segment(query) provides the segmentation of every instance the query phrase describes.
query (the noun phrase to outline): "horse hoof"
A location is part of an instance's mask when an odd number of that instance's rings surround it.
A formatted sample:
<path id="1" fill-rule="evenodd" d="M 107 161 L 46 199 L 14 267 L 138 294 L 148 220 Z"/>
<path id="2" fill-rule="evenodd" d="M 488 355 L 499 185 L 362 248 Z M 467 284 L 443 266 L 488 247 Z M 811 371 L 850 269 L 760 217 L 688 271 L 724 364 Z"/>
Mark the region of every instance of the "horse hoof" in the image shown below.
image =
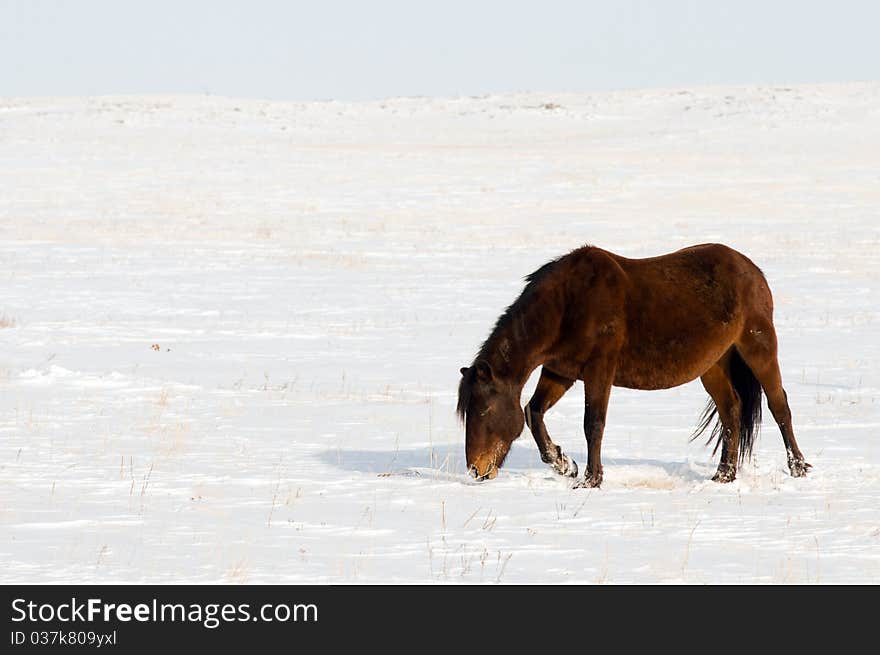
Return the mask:
<path id="1" fill-rule="evenodd" d="M 574 488 L 599 488 L 601 484 L 602 480 L 601 476 L 598 477 L 588 476 L 581 480 L 575 483 Z"/>
<path id="2" fill-rule="evenodd" d="M 789 464 L 791 476 L 796 478 L 801 477 L 805 477 L 809 469 L 812 468 L 810 464 L 803 461 L 794 461 Z"/>
<path id="3" fill-rule="evenodd" d="M 721 483 L 729 483 L 735 480 L 736 475 L 736 471 L 728 468 L 724 468 L 723 470 L 719 468 L 719 469 L 712 478 L 713 481 Z"/>
<path id="4" fill-rule="evenodd" d="M 562 454 L 552 465 L 552 467 L 560 476 L 576 478 L 578 474 L 578 467 L 575 461 L 566 455 Z"/>

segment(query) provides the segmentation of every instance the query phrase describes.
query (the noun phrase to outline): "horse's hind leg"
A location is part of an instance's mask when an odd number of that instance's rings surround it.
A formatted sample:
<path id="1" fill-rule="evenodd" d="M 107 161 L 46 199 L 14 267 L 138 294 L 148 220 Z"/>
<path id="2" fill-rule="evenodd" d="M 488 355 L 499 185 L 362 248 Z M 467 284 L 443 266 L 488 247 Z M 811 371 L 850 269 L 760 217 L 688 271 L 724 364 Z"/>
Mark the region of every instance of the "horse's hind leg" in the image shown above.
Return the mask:
<path id="1" fill-rule="evenodd" d="M 551 465 L 554 470 L 561 475 L 572 477 L 576 477 L 578 473 L 577 465 L 571 458 L 564 454 L 560 447 L 553 442 L 544 423 L 544 413 L 556 403 L 572 385 L 574 381 L 556 374 L 543 367 L 540 378 L 534 393 L 524 410 L 526 422 L 533 435 L 540 452 L 542 461 Z"/>
<path id="2" fill-rule="evenodd" d="M 772 324 L 769 320 L 751 325 L 746 330 L 737 344 L 737 349 L 761 385 L 767 397 L 768 406 L 780 430 L 786 450 L 789 469 L 793 477 L 803 477 L 811 466 L 806 461 L 796 442 L 792 424 L 792 418 L 786 392 L 783 387 L 777 356 L 777 338 Z"/>
<path id="3" fill-rule="evenodd" d="M 741 419 L 741 401 L 733 385 L 730 375 L 729 356 L 726 356 L 701 376 L 701 382 L 715 404 L 720 423 L 720 430 L 721 456 L 718 468 L 712 480 L 724 483 L 733 481 L 736 475 Z"/>

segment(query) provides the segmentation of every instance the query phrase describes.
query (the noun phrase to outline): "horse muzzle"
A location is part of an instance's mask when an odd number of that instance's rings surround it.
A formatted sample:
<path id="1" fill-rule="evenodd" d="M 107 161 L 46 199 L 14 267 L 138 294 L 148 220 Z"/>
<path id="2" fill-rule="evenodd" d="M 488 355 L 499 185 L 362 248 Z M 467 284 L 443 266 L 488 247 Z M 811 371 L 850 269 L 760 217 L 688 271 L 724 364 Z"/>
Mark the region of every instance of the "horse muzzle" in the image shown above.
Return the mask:
<path id="1" fill-rule="evenodd" d="M 482 481 L 494 479 L 498 476 L 498 467 L 493 464 L 491 464 L 485 468 L 484 472 L 481 473 L 477 465 L 473 464 L 469 469 L 469 475 L 477 481 Z"/>

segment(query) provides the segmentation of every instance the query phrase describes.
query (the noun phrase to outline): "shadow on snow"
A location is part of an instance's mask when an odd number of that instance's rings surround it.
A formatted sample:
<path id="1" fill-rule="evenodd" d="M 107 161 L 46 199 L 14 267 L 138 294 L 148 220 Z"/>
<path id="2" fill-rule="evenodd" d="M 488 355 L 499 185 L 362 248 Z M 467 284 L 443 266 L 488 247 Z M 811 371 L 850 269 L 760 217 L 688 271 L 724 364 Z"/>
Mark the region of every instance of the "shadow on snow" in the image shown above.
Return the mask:
<path id="1" fill-rule="evenodd" d="M 337 449 L 322 451 L 316 456 L 325 464 L 339 469 L 383 476 L 410 476 L 417 477 L 434 473 L 466 481 L 463 447 L 459 444 L 391 450 L 371 450 Z M 687 461 L 664 461 L 647 458 L 632 458 L 606 457 L 602 461 L 608 478 L 609 469 L 630 467 L 655 470 L 641 472 L 648 476 L 665 475 L 684 484 L 706 480 L 706 473 L 694 470 Z M 503 471 L 511 473 L 546 473 L 548 477 L 557 477 L 547 465 L 541 462 L 536 450 L 525 447 L 513 447 L 504 464 Z M 581 473 L 586 465 L 582 457 L 578 463 Z"/>

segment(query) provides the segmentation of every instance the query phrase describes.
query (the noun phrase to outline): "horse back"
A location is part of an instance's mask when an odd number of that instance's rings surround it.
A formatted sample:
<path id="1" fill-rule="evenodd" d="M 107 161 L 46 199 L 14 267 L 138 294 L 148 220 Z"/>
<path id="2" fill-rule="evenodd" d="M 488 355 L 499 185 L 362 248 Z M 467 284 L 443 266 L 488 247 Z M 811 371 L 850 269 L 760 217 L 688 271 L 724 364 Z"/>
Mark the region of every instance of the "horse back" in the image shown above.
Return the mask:
<path id="1" fill-rule="evenodd" d="M 727 352 L 738 338 L 749 315 L 772 315 L 772 299 L 763 274 L 751 261 L 739 252 L 720 244 L 703 244 L 661 256 L 643 259 L 630 259 L 596 248 L 586 253 L 580 276 L 588 280 L 582 299 L 586 301 L 580 314 L 589 318 L 588 338 L 583 341 L 594 355 L 605 350 L 617 352 L 615 385 L 641 389 L 669 388 L 690 381 L 701 375 Z"/>

